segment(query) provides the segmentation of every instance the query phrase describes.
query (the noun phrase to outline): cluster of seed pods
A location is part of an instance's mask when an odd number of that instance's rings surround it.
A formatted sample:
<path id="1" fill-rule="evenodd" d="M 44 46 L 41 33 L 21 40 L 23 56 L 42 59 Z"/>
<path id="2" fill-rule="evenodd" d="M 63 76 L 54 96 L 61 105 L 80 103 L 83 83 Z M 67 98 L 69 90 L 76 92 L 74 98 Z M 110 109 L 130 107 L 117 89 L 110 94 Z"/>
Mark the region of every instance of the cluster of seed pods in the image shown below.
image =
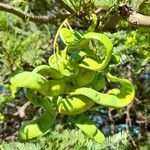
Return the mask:
<path id="1" fill-rule="evenodd" d="M 86 111 L 92 109 L 96 106 L 110 107 L 114 108 L 118 108 L 126 106 L 133 100 L 134 96 L 134 88 L 132 84 L 129 80 L 119 78 L 114 76 L 109 73 L 109 68 L 110 62 L 112 55 L 113 49 L 113 45 L 110 39 L 105 35 L 100 33 L 92 32 L 80 33 L 71 29 L 65 28 L 61 28 L 59 32 L 60 37 L 65 46 L 63 50 L 56 49 L 56 50 L 49 58 L 49 64 L 36 67 L 32 72 L 26 71 L 20 73 L 14 76 L 10 80 L 10 88 L 13 96 L 15 97 L 16 92 L 21 88 L 26 88 L 26 96 L 34 105 L 42 107 L 46 110 L 43 115 L 36 119 L 23 125 L 20 130 L 20 135 L 22 139 L 31 139 L 36 137 L 46 132 L 53 125 L 57 115 L 62 114 L 68 115 L 71 121 L 79 127 L 87 136 L 100 143 L 101 143 L 105 140 L 105 136 L 103 134 L 96 126 L 84 113 Z M 111 89 L 104 93 L 102 89 L 106 86 L 106 80 L 120 84 L 120 88 Z M 98 50 L 94 49 L 93 43 L 96 42 L 100 45 Z M 104 55 L 105 56 L 101 57 L 99 52 L 104 51 Z"/>

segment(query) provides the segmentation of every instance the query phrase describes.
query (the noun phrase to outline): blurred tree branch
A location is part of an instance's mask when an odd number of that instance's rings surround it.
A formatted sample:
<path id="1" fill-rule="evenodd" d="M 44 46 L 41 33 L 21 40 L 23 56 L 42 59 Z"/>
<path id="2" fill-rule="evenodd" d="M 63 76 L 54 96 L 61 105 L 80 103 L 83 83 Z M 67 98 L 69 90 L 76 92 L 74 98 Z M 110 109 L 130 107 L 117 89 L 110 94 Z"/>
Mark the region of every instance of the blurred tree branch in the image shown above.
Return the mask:
<path id="1" fill-rule="evenodd" d="M 0 3 L 0 11 L 3 11 L 8 12 L 17 16 L 21 18 L 25 21 L 31 21 L 36 23 L 40 23 L 44 24 L 49 23 L 56 23 L 58 18 L 66 18 L 68 15 L 67 14 L 65 15 L 58 13 L 60 14 L 55 14 L 54 16 L 54 14 L 46 16 L 36 16 L 28 14 L 26 14 L 23 12 L 22 12 L 16 8 L 12 6 L 11 6 L 8 4 Z"/>
<path id="2" fill-rule="evenodd" d="M 147 16 L 134 12 L 128 17 L 127 21 L 128 19 L 128 22 L 134 25 L 139 26 L 144 26 L 142 27 L 146 26 L 144 27 L 150 27 L 150 16 Z"/>
<path id="3" fill-rule="evenodd" d="M 127 21 L 129 21 L 127 22 L 134 26 L 141 27 L 141 26 L 144 27 L 150 27 L 150 16 L 146 16 L 136 12 L 130 8 L 131 7 L 125 4 L 120 6 L 119 6 L 116 8 L 110 11 L 110 13 L 108 15 L 103 27 L 104 30 L 111 30 L 111 31 L 115 30 L 118 23 L 121 19 L 123 19 Z"/>
<path id="4" fill-rule="evenodd" d="M 105 23 L 103 28 L 104 30 L 108 30 L 115 29 L 117 24 L 119 21 L 119 20 L 123 18 L 123 19 L 127 20 L 130 24 L 138 26 L 149 27 L 150 27 L 150 16 L 146 16 L 135 12 L 130 10 L 127 6 L 128 5 L 122 5 L 124 6 L 119 6 L 114 12 L 114 10 L 108 15 Z M 67 15 L 67 13 L 65 14 L 57 13 L 59 14 L 53 14 L 46 16 L 35 16 L 30 14 L 26 14 L 23 12 L 14 7 L 9 5 L 9 4 L 0 3 L 0 11 L 3 11 L 8 12 L 17 16 L 21 18 L 25 21 L 31 21 L 37 23 L 45 24 L 47 23 L 51 23 L 53 24 L 57 22 L 58 18 L 63 19 L 71 15 L 74 15 L 80 19 L 83 19 L 83 16 L 77 15 L 77 12 L 76 12 L 66 4 L 65 3 L 63 0 L 58 1 L 58 2 L 65 10 L 69 12 Z"/>

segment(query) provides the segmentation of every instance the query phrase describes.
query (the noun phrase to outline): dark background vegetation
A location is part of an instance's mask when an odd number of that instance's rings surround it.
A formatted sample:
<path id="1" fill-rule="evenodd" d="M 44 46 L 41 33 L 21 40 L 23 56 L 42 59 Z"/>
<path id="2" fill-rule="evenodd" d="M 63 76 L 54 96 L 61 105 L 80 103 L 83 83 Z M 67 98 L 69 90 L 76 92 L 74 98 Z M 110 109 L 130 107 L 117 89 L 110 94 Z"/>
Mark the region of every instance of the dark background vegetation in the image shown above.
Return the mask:
<path id="1" fill-rule="evenodd" d="M 128 144 L 124 145 L 123 149 L 146 149 L 150 148 L 150 129 L 150 60 L 150 27 L 144 27 L 132 26 L 126 21 L 120 20 L 115 29 L 107 29 L 104 33 L 112 39 L 114 46 L 114 54 L 121 57 L 120 62 L 114 66 L 113 70 L 116 75 L 122 77 L 132 80 L 136 90 L 136 95 L 133 103 L 122 109 L 109 109 L 103 108 L 93 111 L 87 112 L 99 128 L 108 136 L 112 135 L 121 131 L 129 131 Z M 27 20 L 25 21 L 13 14 L 0 11 L 0 97 L 1 97 L 8 92 L 3 85 L 9 83 L 9 80 L 12 75 L 22 70 L 30 70 L 39 65 L 47 63 L 47 58 L 53 53 L 52 45 L 55 34 L 65 15 L 68 15 L 64 5 L 56 0 L 1 0 L 1 2 L 9 4 L 17 8 L 26 14 L 43 15 L 47 15 L 54 16 L 59 14 L 60 17 L 55 18 L 54 22 L 50 22 L 46 24 L 31 22 Z M 24 94 L 22 90 L 14 101 L 8 101 L 5 105 L 1 107 L 0 118 L 0 143 L 7 141 L 18 141 L 18 130 L 22 122 L 27 120 L 31 120 L 37 113 L 41 113 L 41 109 L 34 108 L 23 96 Z M 85 31 L 90 23 L 88 16 L 100 7 L 108 12 L 112 9 L 118 6 L 121 2 L 108 0 L 106 1 L 98 0 L 94 3 L 85 0 L 81 5 L 76 0 L 72 5 L 66 0 L 66 3 L 76 12 L 78 12 L 70 22 L 71 26 L 76 30 Z M 67 120 L 66 116 L 59 116 L 57 120 L 57 125 L 53 132 L 51 141 L 56 140 L 62 140 L 62 135 L 69 138 L 70 134 L 65 133 L 70 132 L 69 129 L 75 129 L 74 125 L 66 121 Z M 132 1 L 123 1 L 131 6 L 136 11 L 144 15 L 150 16 L 150 1 L 142 1 L 134 0 Z M 96 31 L 101 30 L 99 27 Z M 67 149 L 73 149 L 72 147 Z M 81 147 L 77 149 L 83 149 Z M 44 142 L 49 143 L 45 140 Z M 85 20 L 87 21 L 85 25 Z M 67 131 L 63 129 L 68 129 Z"/>

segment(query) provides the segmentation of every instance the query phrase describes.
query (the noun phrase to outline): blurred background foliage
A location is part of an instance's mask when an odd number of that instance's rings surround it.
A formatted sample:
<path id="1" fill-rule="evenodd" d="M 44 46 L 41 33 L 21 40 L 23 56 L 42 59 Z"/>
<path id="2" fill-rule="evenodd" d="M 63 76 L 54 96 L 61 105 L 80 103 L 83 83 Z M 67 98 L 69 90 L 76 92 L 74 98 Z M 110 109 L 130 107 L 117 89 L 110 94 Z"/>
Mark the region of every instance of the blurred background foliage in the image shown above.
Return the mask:
<path id="1" fill-rule="evenodd" d="M 94 111 L 87 112 L 99 128 L 108 136 L 119 132 L 126 131 L 128 132 L 128 139 L 125 144 L 118 145 L 114 144 L 110 149 L 132 149 L 134 148 L 144 150 L 150 149 L 150 101 L 150 28 L 143 28 L 131 27 L 127 22 L 122 20 L 117 26 L 117 30 L 115 33 L 105 32 L 104 34 L 108 35 L 112 40 L 114 45 L 114 50 L 113 54 L 116 56 L 113 62 L 112 68 L 114 72 L 118 76 L 130 79 L 134 84 L 136 91 L 136 96 L 134 102 L 126 108 L 120 109 L 109 109 L 101 108 Z M 42 25 L 27 21 L 26 23 L 19 18 L 9 13 L 0 12 L 0 99 L 3 94 L 8 94 L 8 92 L 5 88 L 4 85 L 8 83 L 11 75 L 23 70 L 31 70 L 35 67 L 41 64 L 46 64 L 48 56 L 53 53 L 52 45 L 55 33 L 62 20 L 58 18 L 58 23 Z M 44 138 L 40 140 L 41 144 L 39 146 L 39 140 L 26 143 L 31 146 L 31 149 L 41 149 L 46 146 L 50 149 L 62 149 L 59 147 L 64 147 L 64 149 L 87 149 L 88 143 L 95 148 L 101 146 L 86 140 L 83 134 L 79 136 L 77 131 L 72 123 L 66 121 L 67 117 L 62 115 L 57 117 L 57 124 L 60 124 Z M 22 121 L 31 120 L 36 114 L 37 108 L 34 108 L 30 103 L 28 106 L 26 100 L 23 96 L 23 91 L 21 91 L 15 101 L 11 102 L 6 101 L 4 106 L 1 108 L 0 119 L 0 142 L 18 140 L 18 135 L 17 131 L 20 126 Z M 141 13 L 146 15 L 150 15 L 150 0 L 71 0 L 64 0 L 73 10 L 84 13 L 88 15 L 96 10 L 100 6 L 108 10 L 108 11 L 122 2 L 130 4 L 132 8 Z M 26 13 L 31 13 L 35 15 L 47 15 L 58 12 L 66 13 L 61 5 L 57 1 L 53 0 L 1 0 L 1 2 L 7 3 L 12 5 Z M 17 143 L 3 143 L 0 148 L 9 149 L 11 144 L 19 144 Z M 77 24 L 73 24 L 74 28 L 78 29 L 83 32 L 83 28 L 77 27 L 78 23 L 74 21 Z M 26 149 L 24 144 L 22 144 L 20 149 Z M 38 112 L 39 113 L 43 112 L 41 108 Z M 69 141 L 62 141 L 66 138 Z M 122 139 L 122 135 L 119 139 Z M 21 114 L 23 111 L 24 115 Z"/>
<path id="2" fill-rule="evenodd" d="M 24 22 L 20 19 L 17 17 L 10 15 L 12 14 L 0 13 L 0 23 L 1 21 L 0 28 L 0 74 L 2 77 L 18 69 L 23 69 L 26 65 L 26 69 L 30 69 L 27 67 L 34 67 L 39 65 L 45 62 L 44 56 L 49 48 L 50 38 L 50 26 L 39 26 L 39 27 L 35 24 L 31 22 Z"/>

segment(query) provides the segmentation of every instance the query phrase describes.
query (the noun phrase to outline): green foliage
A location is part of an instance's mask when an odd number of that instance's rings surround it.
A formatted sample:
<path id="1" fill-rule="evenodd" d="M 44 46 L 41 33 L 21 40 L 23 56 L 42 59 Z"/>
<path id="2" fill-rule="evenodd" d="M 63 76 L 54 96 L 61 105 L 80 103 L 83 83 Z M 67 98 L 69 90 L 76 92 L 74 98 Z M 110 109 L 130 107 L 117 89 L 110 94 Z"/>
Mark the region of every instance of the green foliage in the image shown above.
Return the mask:
<path id="1" fill-rule="evenodd" d="M 41 137 L 35 141 L 31 142 L 22 143 L 16 142 L 5 143 L 5 142 L 0 145 L 0 149 L 3 150 L 10 150 L 14 149 L 23 150 L 29 149 L 30 150 L 43 150 L 41 149 L 48 150 L 68 150 L 66 149 L 73 150 L 81 150 L 79 149 L 86 150 L 97 150 L 113 148 L 116 149 L 116 148 L 120 149 L 124 149 L 126 148 L 129 141 L 127 139 L 127 133 L 125 132 L 121 132 L 107 138 L 103 144 L 99 144 L 87 138 L 82 132 L 75 130 L 64 130 L 62 131 L 50 131 L 50 133 L 46 136 L 42 138 Z"/>
<path id="2" fill-rule="evenodd" d="M 96 6 L 100 6 L 106 8 L 110 8 L 115 5 L 118 4 L 124 0 L 94 0 L 94 2 Z"/>
<path id="3" fill-rule="evenodd" d="M 142 4 L 141 4 L 139 9 L 142 14 L 149 16 L 150 14 L 150 1 L 146 0 L 148 1 L 144 0 Z"/>
<path id="4" fill-rule="evenodd" d="M 5 13 L 1 13 L 0 18 L 0 30 L 5 30 L 7 27 L 7 20 L 6 17 L 7 19 L 7 14 Z"/>
<path id="5" fill-rule="evenodd" d="M 94 6 L 98 7 L 99 6 L 107 9 L 112 7 L 113 6 L 122 2 L 124 2 L 124 0 L 64 0 L 65 3 L 74 9 L 78 9 L 84 6 L 85 5 L 89 5 L 90 3 L 92 7 L 93 6 L 94 8 Z"/>
<path id="6" fill-rule="evenodd" d="M 18 18 L 13 16 L 13 21 L 11 20 L 12 15 L 4 13 L 0 13 L 1 22 L 0 23 L 0 42 L 1 40 L 0 47 L 0 64 L 1 62 L 0 69 L 0 75 L 8 74 L 7 75 L 18 68 L 20 68 L 24 66 L 24 65 L 29 66 L 35 66 L 39 65 L 44 62 L 45 62 L 44 58 L 40 57 L 46 52 L 43 50 L 49 46 L 47 45 L 49 38 L 48 27 L 41 26 L 42 31 L 40 31 L 34 23 L 24 23 L 19 19 Z"/>
<path id="7" fill-rule="evenodd" d="M 41 64 L 45 62 L 45 60 L 42 56 L 46 53 L 46 49 L 49 47 L 48 43 L 50 38 L 49 27 L 47 26 L 38 26 L 31 22 L 23 22 L 22 20 L 15 16 L 10 14 L 0 12 L 0 17 L 0 87 L 0 110 L 3 105 L 12 100 L 12 98 L 9 93 L 2 84 L 8 79 L 11 75 L 21 71 L 25 68 L 29 70 L 31 68 Z M 19 5 L 17 1 L 12 1 L 13 5 Z M 2 118 L 3 114 L 1 117 Z"/>
<path id="8" fill-rule="evenodd" d="M 23 72 L 11 78 L 11 84 L 8 88 L 12 90 L 13 97 L 21 87 L 26 88 L 26 96 L 36 107 L 45 107 L 45 113 L 38 118 L 28 123 L 24 124 L 20 130 L 20 133 L 23 139 L 30 139 L 45 133 L 54 123 L 56 112 L 58 113 L 67 114 L 78 127 L 90 137 L 94 139 L 98 142 L 103 141 L 103 135 L 93 123 L 85 116 L 81 113 L 96 107 L 122 107 L 128 105 L 132 100 L 134 96 L 134 88 L 131 82 L 127 80 L 115 77 L 108 73 L 112 68 L 116 68 L 130 62 L 132 65 L 132 73 L 138 78 L 150 59 L 149 42 L 150 44 L 149 29 L 144 30 L 141 28 L 135 31 L 129 27 L 129 23 L 121 21 L 119 28 L 120 30 L 125 29 L 128 31 L 119 31 L 113 34 L 107 33 L 101 34 L 93 32 L 95 25 L 90 28 L 84 33 L 80 33 L 70 28 L 61 28 L 58 34 L 65 45 L 65 49 L 59 49 L 59 44 L 54 39 L 54 49 L 56 51 L 49 59 L 49 65 L 40 65 L 47 61 L 43 58 L 43 54 L 45 58 L 45 50 L 49 48 L 49 26 L 36 26 L 34 23 L 24 22 L 16 17 L 5 13 L 0 13 L 0 74 L 1 75 L 0 82 L 3 82 L 4 78 L 8 75 L 23 71 L 23 69 L 30 70 L 34 67 L 37 67 L 31 72 Z M 76 136 L 76 132 L 64 131 L 65 132 L 51 133 L 50 137 L 42 138 L 40 142 L 26 143 L 12 143 L 8 144 L 4 143 L 0 148 L 5 149 L 14 147 L 14 149 L 42 149 L 73 149 L 101 149 L 108 147 L 116 149 L 124 149 L 124 144 L 127 144 L 126 141 L 120 145 L 119 140 L 126 139 L 127 135 L 126 133 L 118 134 L 106 139 L 104 143 L 100 145 L 89 139 L 82 134 Z M 106 9 L 110 9 L 122 2 L 128 2 L 127 0 L 98 0 L 78 0 L 76 1 L 64 0 L 74 10 L 84 15 L 84 12 L 91 15 L 95 10 L 95 7 L 101 7 Z M 46 0 L 33 1 L 18 0 L 11 0 L 11 4 L 22 9 L 24 13 L 30 12 L 30 8 L 34 14 L 46 14 L 50 8 L 51 2 Z M 132 7 L 133 8 L 141 12 L 144 14 L 149 15 L 149 1 L 129 1 Z M 13 99 L 8 93 L 5 95 L 1 89 L 0 102 L 1 106 Z M 117 89 L 113 89 L 106 91 L 107 82 L 120 84 Z M 114 51 L 112 52 L 110 41 L 106 35 L 107 35 L 112 39 L 114 47 Z M 119 75 L 126 76 L 126 72 L 119 72 Z M 5 120 L 4 116 L 0 114 L 0 120 Z M 141 146 L 141 150 L 145 148 L 145 146 Z M 105 86 L 105 93 L 103 93 L 103 89 Z M 149 90 L 144 88 L 144 92 Z M 98 133 L 100 138 L 96 138 Z M 42 141 L 42 145 L 38 144 Z"/>
<path id="9" fill-rule="evenodd" d="M 38 13 L 42 14 L 43 15 L 47 14 L 47 9 L 48 11 L 51 7 L 51 1 L 49 0 L 37 0 L 39 1 L 35 0 L 31 0 L 33 1 L 28 1 L 28 4 L 30 8 L 31 9 L 37 12 Z"/>
<path id="10" fill-rule="evenodd" d="M 17 150 L 15 149 L 20 150 L 28 150 L 26 149 L 31 150 L 41 150 L 42 146 L 41 148 L 40 144 L 28 143 L 23 143 L 15 142 L 12 142 L 8 143 L 4 143 L 1 145 L 0 146 L 0 150 Z"/>
<path id="11" fill-rule="evenodd" d="M 96 142 L 101 143 L 105 140 L 104 136 L 90 119 L 83 113 L 91 108 L 97 104 L 98 105 L 106 107 L 118 108 L 126 106 L 131 103 L 134 97 L 134 88 L 132 84 L 129 80 L 125 79 L 121 79 L 117 77 L 113 76 L 109 73 L 110 69 L 109 69 L 113 46 L 111 41 L 106 35 L 94 32 L 92 32 L 95 28 L 92 23 L 89 32 L 82 34 L 71 29 L 63 28 L 63 24 L 67 21 L 65 20 L 58 30 L 55 38 L 53 47 L 55 51 L 54 54 L 49 57 L 49 65 L 44 65 L 36 67 L 32 72 L 26 71 L 20 73 L 11 77 L 10 82 L 11 83 L 9 87 L 11 91 L 13 98 L 20 88 L 26 88 L 26 96 L 34 105 L 44 107 L 46 112 L 38 118 L 22 126 L 20 130 L 20 134 L 21 138 L 25 140 L 34 138 L 44 133 L 53 125 L 56 118 L 57 113 L 69 115 L 71 120 L 89 137 L 95 140 Z M 98 75 L 102 79 L 106 78 L 111 82 L 119 83 L 121 86 L 121 88 L 112 89 L 104 93 L 98 91 L 106 85 L 104 81 L 102 85 L 99 81 Z M 94 44 L 92 47 L 92 41 L 96 41 L 102 45 L 99 50 L 104 49 L 105 53 L 104 57 L 99 56 L 99 53 L 94 48 Z M 59 34 L 65 45 L 64 49 L 60 51 L 58 43 L 55 42 Z M 83 69 L 90 76 L 81 76 Z M 94 25 L 97 20 L 94 16 Z M 96 88 L 92 89 L 94 87 L 99 87 L 100 89 Z M 80 82 L 77 81 L 82 81 L 82 85 Z M 40 95 L 37 95 L 37 91 Z"/>
<path id="12" fill-rule="evenodd" d="M 116 33 L 112 34 L 108 33 L 107 35 L 112 39 L 115 46 L 114 45 L 114 49 L 113 53 L 116 55 L 120 56 L 121 59 L 120 60 L 118 63 L 119 66 L 128 62 L 131 62 L 133 65 L 132 69 L 134 74 L 140 74 L 143 69 L 143 65 L 144 67 L 150 60 L 150 45 L 149 47 L 150 39 L 150 31 L 149 29 L 145 29 L 139 28 L 140 29 L 131 32 L 125 31 L 119 31 Z"/>

